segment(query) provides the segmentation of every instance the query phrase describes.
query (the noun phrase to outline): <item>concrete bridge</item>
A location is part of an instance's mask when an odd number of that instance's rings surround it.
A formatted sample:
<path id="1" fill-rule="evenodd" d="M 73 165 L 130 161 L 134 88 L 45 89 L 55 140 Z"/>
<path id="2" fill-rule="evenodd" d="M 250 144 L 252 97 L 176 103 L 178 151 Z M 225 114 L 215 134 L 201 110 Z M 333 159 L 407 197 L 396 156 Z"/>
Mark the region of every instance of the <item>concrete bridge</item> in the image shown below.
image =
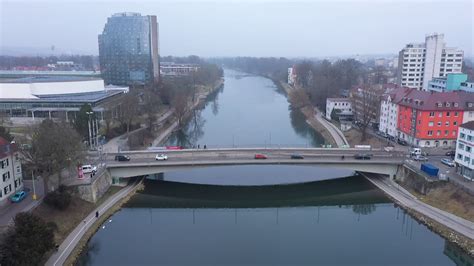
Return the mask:
<path id="1" fill-rule="evenodd" d="M 107 164 L 107 168 L 113 178 L 125 178 L 134 176 L 154 174 L 180 170 L 184 170 L 199 167 L 207 167 L 231 165 L 310 165 L 349 169 L 355 171 L 388 175 L 392 177 L 397 173 L 399 166 L 403 164 L 404 154 L 397 152 L 389 152 L 382 150 L 372 150 L 348 148 L 280 148 L 276 149 L 254 148 L 234 148 L 230 149 L 199 149 L 148 151 L 130 151 L 121 153 L 131 157 L 131 161 L 114 161 L 115 154 L 109 154 L 106 156 Z M 357 154 L 371 154 L 371 160 L 366 160 L 357 159 L 353 156 Z M 156 161 L 155 156 L 162 153 L 168 155 L 168 160 L 164 161 Z M 257 160 L 253 158 L 257 153 L 266 155 L 268 159 L 261 159 Z M 304 159 L 291 159 L 291 154 L 298 154 L 304 156 Z"/>

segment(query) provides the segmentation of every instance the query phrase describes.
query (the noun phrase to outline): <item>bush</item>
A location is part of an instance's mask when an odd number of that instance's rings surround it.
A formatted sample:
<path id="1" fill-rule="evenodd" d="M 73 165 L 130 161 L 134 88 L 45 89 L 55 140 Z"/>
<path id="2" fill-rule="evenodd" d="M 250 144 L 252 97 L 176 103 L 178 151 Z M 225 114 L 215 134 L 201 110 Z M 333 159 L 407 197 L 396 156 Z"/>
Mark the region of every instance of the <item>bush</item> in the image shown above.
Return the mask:
<path id="1" fill-rule="evenodd" d="M 30 213 L 20 213 L 15 216 L 14 222 L 14 226 L 8 230 L 3 239 L 3 242 L 0 246 L 0 265 L 39 265 L 43 258 L 44 254 L 50 250 L 55 246 L 54 239 L 53 228 L 44 222 L 41 218 Z"/>
<path id="2" fill-rule="evenodd" d="M 70 193 L 65 186 L 62 185 L 56 190 L 48 193 L 45 198 L 44 201 L 46 204 L 59 210 L 65 210 L 70 205 L 71 199 L 71 195 Z"/>

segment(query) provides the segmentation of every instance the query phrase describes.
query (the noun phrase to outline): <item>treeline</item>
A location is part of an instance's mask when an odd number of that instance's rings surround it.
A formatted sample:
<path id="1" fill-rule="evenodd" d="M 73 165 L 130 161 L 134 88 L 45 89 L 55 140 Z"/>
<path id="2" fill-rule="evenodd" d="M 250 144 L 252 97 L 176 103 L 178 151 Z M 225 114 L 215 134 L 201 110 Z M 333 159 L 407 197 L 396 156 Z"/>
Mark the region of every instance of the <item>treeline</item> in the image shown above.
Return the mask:
<path id="1" fill-rule="evenodd" d="M 368 70 L 363 64 L 356 60 L 352 59 L 346 59 L 344 60 L 339 60 L 333 63 L 326 60 L 318 62 L 312 62 L 306 61 L 295 65 L 296 79 L 296 85 L 304 89 L 307 93 L 312 103 L 324 110 L 326 103 L 326 99 L 329 97 L 339 97 L 344 91 L 348 90 L 353 86 L 367 81 L 368 77 Z"/>
<path id="2" fill-rule="evenodd" d="M 280 80 L 287 80 L 288 68 L 291 67 L 295 62 L 295 61 L 282 57 L 277 58 L 275 57 L 264 57 L 260 58 L 254 57 L 234 57 L 232 58 L 216 58 L 210 59 L 210 61 L 224 66 L 230 68 L 240 70 L 244 72 L 265 76 L 275 79 Z"/>
<path id="3" fill-rule="evenodd" d="M 8 70 L 12 69 L 19 66 L 32 67 L 45 67 L 49 64 L 53 64 L 59 61 L 72 61 L 77 64 L 81 64 L 85 70 L 93 70 L 98 64 L 98 56 L 88 55 L 61 55 L 59 56 L 18 56 L 0 56 L 0 68 Z"/>

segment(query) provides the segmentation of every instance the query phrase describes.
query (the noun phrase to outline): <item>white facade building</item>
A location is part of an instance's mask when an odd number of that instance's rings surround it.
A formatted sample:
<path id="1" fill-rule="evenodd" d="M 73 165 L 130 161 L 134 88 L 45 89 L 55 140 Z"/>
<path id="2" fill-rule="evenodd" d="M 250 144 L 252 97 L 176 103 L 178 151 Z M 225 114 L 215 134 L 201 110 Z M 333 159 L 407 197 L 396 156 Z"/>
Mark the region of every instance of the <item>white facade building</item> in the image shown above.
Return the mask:
<path id="1" fill-rule="evenodd" d="M 288 84 L 290 85 L 294 85 L 294 84 L 296 80 L 296 76 L 293 66 L 292 68 L 288 68 Z"/>
<path id="2" fill-rule="evenodd" d="M 341 111 L 340 115 L 348 116 L 352 116 L 353 115 L 352 104 L 350 99 L 348 98 L 327 98 L 326 103 L 326 118 L 331 121 L 331 115 L 333 110 L 336 109 L 342 110 Z"/>
<path id="3" fill-rule="evenodd" d="M 457 141 L 457 144 L 455 157 L 455 161 L 457 165 L 456 170 L 459 174 L 470 180 L 474 180 L 474 126 L 474 121 L 473 121 L 460 125 Z"/>
<path id="4" fill-rule="evenodd" d="M 429 81 L 430 81 L 435 77 L 443 77 L 450 73 L 461 73 L 463 58 L 463 51 L 459 49 L 446 47 L 444 40 L 444 34 L 436 34 L 427 35 L 424 43 L 414 44 L 413 43 L 409 44 L 399 52 L 398 75 L 398 85 L 413 88 L 420 90 L 427 90 Z"/>
<path id="5" fill-rule="evenodd" d="M 383 132 L 391 136 L 395 137 L 398 135 L 397 132 L 398 105 L 394 101 L 394 95 L 389 94 L 384 97 L 381 102 L 381 106 L 379 124 L 379 131 Z"/>
<path id="6" fill-rule="evenodd" d="M 0 137 L 0 206 L 7 204 L 10 196 L 12 196 L 15 192 L 23 189 L 23 183 L 21 163 L 19 158 L 19 154 L 16 150 L 16 145 L 8 143 L 6 140 Z"/>

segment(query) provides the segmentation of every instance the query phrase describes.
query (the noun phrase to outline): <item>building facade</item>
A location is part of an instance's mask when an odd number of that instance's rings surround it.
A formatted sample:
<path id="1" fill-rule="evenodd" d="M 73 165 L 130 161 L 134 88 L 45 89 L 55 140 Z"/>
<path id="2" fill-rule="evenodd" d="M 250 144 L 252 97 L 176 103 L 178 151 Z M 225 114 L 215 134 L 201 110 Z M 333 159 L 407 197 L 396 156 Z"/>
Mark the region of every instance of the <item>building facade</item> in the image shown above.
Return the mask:
<path id="1" fill-rule="evenodd" d="M 7 204 L 9 197 L 13 195 L 16 192 L 23 189 L 23 183 L 21 162 L 19 157 L 19 153 L 15 144 L 12 144 L 0 137 L 0 206 Z"/>
<path id="2" fill-rule="evenodd" d="M 330 120 L 332 119 L 331 115 L 335 109 L 339 110 L 337 115 L 338 119 L 345 120 L 352 120 L 353 113 L 351 100 L 348 98 L 327 98 L 326 103 L 326 117 L 329 121 Z"/>
<path id="3" fill-rule="evenodd" d="M 199 70 L 199 65 L 195 64 L 180 64 L 172 62 L 161 62 L 160 65 L 160 75 L 165 76 L 186 76 L 196 72 Z"/>
<path id="4" fill-rule="evenodd" d="M 447 91 L 464 90 L 469 91 L 469 89 L 465 89 L 467 88 L 461 86 L 461 85 L 466 83 L 467 79 L 467 75 L 462 73 L 451 73 L 453 74 L 448 74 L 444 77 L 433 78 L 428 84 L 428 90 L 431 91 L 435 91 L 440 92 Z"/>
<path id="5" fill-rule="evenodd" d="M 392 94 L 388 94 L 383 97 L 381 103 L 380 110 L 379 131 L 383 132 L 393 137 L 397 137 L 397 124 L 398 110 L 398 106 L 395 100 L 395 96 Z"/>
<path id="6" fill-rule="evenodd" d="M 463 122 L 465 113 L 474 111 L 474 94 L 462 91 L 450 92 L 435 92 L 419 91 L 415 89 L 411 89 L 398 103 L 398 114 L 397 123 L 398 137 L 406 141 L 412 145 L 423 147 L 454 147 L 458 133 L 458 128 Z"/>
<path id="7" fill-rule="evenodd" d="M 413 88 L 420 90 L 428 90 L 428 84 L 434 77 L 443 77 L 451 73 L 461 73 L 463 58 L 463 51 L 459 49 L 455 48 L 446 47 L 443 34 L 434 34 L 430 35 L 427 35 L 424 43 L 413 44 L 415 43 L 408 44 L 399 52 L 398 75 L 398 85 Z"/>
<path id="8" fill-rule="evenodd" d="M 104 79 L 107 84 L 120 85 L 145 85 L 154 83 L 159 81 L 160 72 L 159 61 L 158 38 L 158 25 L 156 16 L 143 16 L 138 13 L 129 13 L 128 12 L 115 14 L 109 17 L 102 33 L 98 36 L 99 48 L 99 57 L 101 72 Z"/>
<path id="9" fill-rule="evenodd" d="M 457 142 L 455 158 L 456 166 L 456 171 L 467 179 L 472 181 L 474 178 L 474 121 L 472 121 L 467 123 L 463 124 L 459 127 L 459 133 L 457 137 Z"/>
<path id="10" fill-rule="evenodd" d="M 295 68 L 293 67 L 289 68 L 288 69 L 288 74 L 287 83 L 290 85 L 294 85 L 295 81 L 296 81 L 296 77 Z"/>

